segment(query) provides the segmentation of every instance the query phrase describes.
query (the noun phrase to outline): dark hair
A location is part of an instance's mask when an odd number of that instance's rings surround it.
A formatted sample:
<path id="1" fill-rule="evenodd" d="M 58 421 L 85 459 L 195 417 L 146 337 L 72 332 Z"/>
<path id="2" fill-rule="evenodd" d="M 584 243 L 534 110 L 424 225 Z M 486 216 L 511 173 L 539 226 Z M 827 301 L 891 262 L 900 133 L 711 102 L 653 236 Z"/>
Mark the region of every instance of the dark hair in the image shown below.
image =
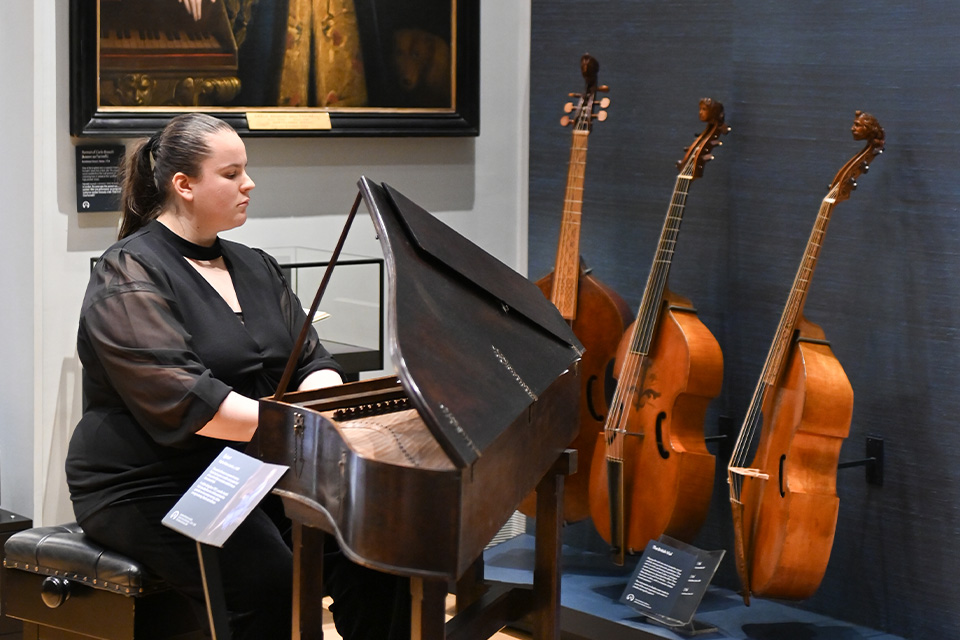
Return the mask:
<path id="1" fill-rule="evenodd" d="M 139 141 L 132 146 L 120 171 L 122 216 L 118 237 L 122 239 L 131 234 L 159 215 L 167 198 L 172 177 L 179 171 L 193 178 L 199 174 L 201 162 L 211 153 L 207 137 L 222 130 L 234 130 L 224 121 L 203 113 L 189 113 L 175 117 L 162 129 L 146 140 Z"/>

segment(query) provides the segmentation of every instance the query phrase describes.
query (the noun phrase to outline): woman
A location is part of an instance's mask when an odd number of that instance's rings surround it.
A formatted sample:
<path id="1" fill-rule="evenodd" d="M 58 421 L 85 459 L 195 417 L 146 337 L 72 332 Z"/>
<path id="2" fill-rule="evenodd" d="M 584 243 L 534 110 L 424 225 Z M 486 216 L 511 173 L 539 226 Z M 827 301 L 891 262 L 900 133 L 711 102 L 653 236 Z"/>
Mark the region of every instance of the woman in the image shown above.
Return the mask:
<path id="1" fill-rule="evenodd" d="M 218 233 L 243 225 L 254 183 L 247 174 L 245 144 L 227 123 L 198 112 L 175 117 L 161 132 L 133 147 L 124 166 L 120 239 L 97 260 L 82 305 L 77 348 L 83 367 L 84 413 L 71 439 L 65 468 L 77 520 L 92 539 L 140 562 L 203 608 L 204 596 L 194 541 L 162 525 L 162 518 L 226 445 L 249 441 L 257 427 L 259 398 L 274 392 L 306 315 L 275 261 L 261 251 L 218 238 Z M 235 532 L 220 551 L 223 582 L 234 638 L 290 638 L 292 557 L 283 537 L 284 519 L 269 509 L 269 497 Z M 398 601 L 397 629 L 409 631 L 402 604 L 408 595 L 402 580 L 363 569 L 336 556 L 325 568 L 329 590 L 345 602 L 332 610 L 344 638 L 388 638 L 392 619 L 383 601 Z M 301 353 L 293 382 L 300 390 L 341 384 L 341 370 L 312 332 Z M 361 590 L 377 593 L 379 615 L 362 612 Z"/>

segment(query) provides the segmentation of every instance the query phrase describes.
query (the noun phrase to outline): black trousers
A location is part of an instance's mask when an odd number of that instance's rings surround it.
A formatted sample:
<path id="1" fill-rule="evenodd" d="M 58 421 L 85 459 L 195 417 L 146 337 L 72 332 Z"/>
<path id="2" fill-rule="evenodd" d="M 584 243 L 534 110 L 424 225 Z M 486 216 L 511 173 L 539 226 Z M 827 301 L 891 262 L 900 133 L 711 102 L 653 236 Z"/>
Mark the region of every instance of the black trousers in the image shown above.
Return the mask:
<path id="1" fill-rule="evenodd" d="M 288 520 L 283 516 L 280 501 L 269 495 L 237 529 L 220 550 L 220 567 L 233 640 L 287 640 L 291 637 L 292 567 Z M 179 497 L 171 496 L 146 500 L 125 501 L 101 510 L 80 522 L 86 534 L 99 543 L 135 560 L 189 598 L 203 624 L 207 624 L 203 587 L 195 541 L 160 524 Z M 324 562 L 324 587 L 334 601 L 330 609 L 338 632 L 345 640 L 407 640 L 410 632 L 410 595 L 408 579 L 371 570 L 351 562 L 340 552 L 332 538 L 328 538 Z"/>

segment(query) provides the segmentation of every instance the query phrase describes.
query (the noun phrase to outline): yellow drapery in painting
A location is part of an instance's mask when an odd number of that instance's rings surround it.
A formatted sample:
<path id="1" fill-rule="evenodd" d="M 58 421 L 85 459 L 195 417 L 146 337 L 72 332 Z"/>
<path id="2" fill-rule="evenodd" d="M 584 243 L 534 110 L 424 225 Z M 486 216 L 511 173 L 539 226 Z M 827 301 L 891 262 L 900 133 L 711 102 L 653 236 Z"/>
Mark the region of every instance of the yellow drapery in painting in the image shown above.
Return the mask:
<path id="1" fill-rule="evenodd" d="M 357 19 L 353 0 L 289 0 L 286 42 L 280 84 L 279 106 L 303 107 L 308 106 L 365 106 L 368 102 Z M 309 104 L 312 84 L 317 104 Z"/>

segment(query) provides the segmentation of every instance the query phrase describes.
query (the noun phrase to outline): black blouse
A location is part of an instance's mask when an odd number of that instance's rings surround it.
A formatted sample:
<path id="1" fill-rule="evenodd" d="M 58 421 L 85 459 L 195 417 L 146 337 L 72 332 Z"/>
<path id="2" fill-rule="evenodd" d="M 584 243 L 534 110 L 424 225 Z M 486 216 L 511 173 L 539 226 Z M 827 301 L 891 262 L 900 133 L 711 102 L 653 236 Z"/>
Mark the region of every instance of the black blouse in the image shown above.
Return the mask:
<path id="1" fill-rule="evenodd" d="M 228 442 L 195 435 L 214 415 L 231 390 L 255 399 L 274 393 L 306 316 L 300 302 L 289 288 L 276 262 L 264 252 L 221 239 L 211 248 L 188 243 L 155 220 L 108 249 L 95 265 L 82 305 L 77 345 L 83 369 L 84 413 L 71 439 L 66 464 L 67 479 L 78 520 L 118 500 L 183 494 Z M 185 257 L 212 260 L 222 253 L 244 315 L 240 318 Z M 312 331 L 300 356 L 293 388 L 312 372 L 329 368 L 341 370 Z"/>

